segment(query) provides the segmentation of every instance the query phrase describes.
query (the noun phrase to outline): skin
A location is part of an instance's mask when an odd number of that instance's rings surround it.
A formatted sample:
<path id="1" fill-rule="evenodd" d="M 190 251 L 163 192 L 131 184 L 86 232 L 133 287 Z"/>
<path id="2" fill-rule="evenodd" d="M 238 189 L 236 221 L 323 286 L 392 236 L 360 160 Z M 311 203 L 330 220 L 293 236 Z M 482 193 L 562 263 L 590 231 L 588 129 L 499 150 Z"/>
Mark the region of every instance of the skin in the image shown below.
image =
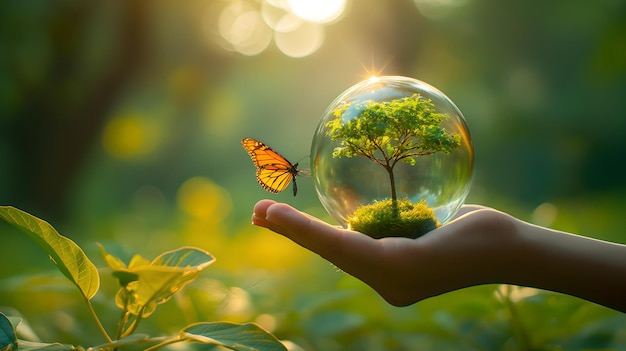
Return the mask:
<path id="1" fill-rule="evenodd" d="M 255 206 L 251 223 L 271 230 L 318 254 L 344 271 L 368 284 L 389 303 L 396 306 L 406 306 L 427 298 L 466 287 L 491 283 L 504 283 L 539 288 L 569 294 L 626 313 L 626 245 L 603 241 L 533 225 L 496 210 L 478 205 L 464 205 L 453 221 L 417 239 L 394 238 L 373 239 L 361 233 L 333 226 L 283 203 L 277 203 L 271 200 L 261 200 Z M 437 267 L 437 274 L 432 274 L 432 267 Z"/>

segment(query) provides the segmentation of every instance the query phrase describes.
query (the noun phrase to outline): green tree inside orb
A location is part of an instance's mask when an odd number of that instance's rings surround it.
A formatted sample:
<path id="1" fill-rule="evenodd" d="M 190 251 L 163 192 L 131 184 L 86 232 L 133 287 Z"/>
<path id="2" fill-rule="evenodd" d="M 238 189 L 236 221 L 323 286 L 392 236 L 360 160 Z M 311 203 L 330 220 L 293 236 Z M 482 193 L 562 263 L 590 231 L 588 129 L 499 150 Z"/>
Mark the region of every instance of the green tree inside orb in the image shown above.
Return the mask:
<path id="1" fill-rule="evenodd" d="M 388 174 L 390 183 L 391 197 L 392 202 L 396 205 L 397 199 L 395 180 L 393 170 L 400 161 L 415 166 L 417 157 L 429 155 L 439 152 L 448 153 L 460 146 L 460 134 L 449 134 L 440 124 L 449 118 L 448 114 L 437 113 L 431 100 L 422 98 L 418 93 L 408 97 L 389 101 L 377 102 L 369 100 L 355 105 L 357 116 L 349 120 L 342 120 L 344 115 L 353 104 L 348 103 L 334 110 L 333 113 L 336 118 L 326 124 L 326 134 L 334 141 L 340 141 L 340 145 L 333 150 L 333 157 L 345 157 L 362 156 L 383 167 Z"/>

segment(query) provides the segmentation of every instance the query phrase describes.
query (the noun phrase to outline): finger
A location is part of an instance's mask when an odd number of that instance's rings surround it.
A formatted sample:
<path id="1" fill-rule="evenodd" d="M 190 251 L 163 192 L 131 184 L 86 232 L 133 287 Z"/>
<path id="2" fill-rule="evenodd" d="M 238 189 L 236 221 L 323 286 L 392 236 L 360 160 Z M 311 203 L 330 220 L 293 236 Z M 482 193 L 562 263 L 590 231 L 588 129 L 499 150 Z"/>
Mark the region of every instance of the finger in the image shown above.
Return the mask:
<path id="1" fill-rule="evenodd" d="M 393 276 L 399 276 L 404 280 L 403 269 L 395 269 L 413 265 L 406 260 L 407 256 L 413 258 L 416 251 L 409 249 L 417 244 L 415 240 L 403 238 L 389 238 L 378 240 L 372 238 L 364 234 L 344 229 L 330 225 L 305 213 L 301 212 L 286 204 L 269 201 L 260 201 L 255 208 L 254 223 L 263 226 L 283 235 L 303 247 L 318 254 L 345 272 L 361 280 L 380 293 L 390 297 L 396 293 L 389 283 L 394 281 Z"/>
<path id="2" fill-rule="evenodd" d="M 261 200 L 254 206 L 252 218 L 252 223 L 255 225 L 265 227 L 270 229 L 271 223 L 267 222 L 265 218 L 266 216 L 266 212 L 268 207 L 276 202 L 272 200 L 264 199 L 266 200 Z"/>
<path id="3" fill-rule="evenodd" d="M 255 224 L 263 226 L 287 237 L 298 244 L 318 254 L 344 270 L 346 262 L 358 262 L 372 256 L 380 247 L 377 241 L 363 234 L 346 230 L 333 226 L 307 214 L 299 211 L 287 204 L 262 201 L 255 206 Z"/>
<path id="4" fill-rule="evenodd" d="M 343 234 L 341 229 L 337 228 L 301 212 L 286 204 L 277 203 L 268 207 L 265 219 L 281 230 L 278 232 L 292 240 L 298 244 L 330 260 L 332 260 L 342 255 L 342 238 Z"/>
<path id="5" fill-rule="evenodd" d="M 309 215 L 305 213 L 300 212 L 285 204 L 279 204 L 272 200 L 265 199 L 260 201 L 255 205 L 253 214 L 252 219 L 252 223 L 255 225 L 265 227 L 280 234 L 287 236 L 287 232 L 291 230 L 290 226 L 284 227 L 280 225 L 276 222 L 268 221 L 266 217 L 267 217 L 267 209 L 271 206 L 275 205 L 280 205 L 284 206 L 289 210 L 293 210 L 301 215 L 313 218 Z"/>
<path id="6" fill-rule="evenodd" d="M 267 199 L 263 199 L 265 200 L 261 200 L 255 204 L 253 211 L 253 214 L 264 218 L 268 207 L 276 203 L 275 201 Z"/>

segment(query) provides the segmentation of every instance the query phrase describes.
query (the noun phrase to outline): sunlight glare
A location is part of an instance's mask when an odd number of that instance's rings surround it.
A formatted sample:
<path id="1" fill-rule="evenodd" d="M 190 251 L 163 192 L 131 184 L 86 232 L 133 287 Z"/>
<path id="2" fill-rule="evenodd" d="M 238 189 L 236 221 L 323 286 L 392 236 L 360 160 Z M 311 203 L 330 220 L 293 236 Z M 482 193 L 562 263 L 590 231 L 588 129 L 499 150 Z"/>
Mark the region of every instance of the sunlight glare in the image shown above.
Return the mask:
<path id="1" fill-rule="evenodd" d="M 319 49 L 324 41 L 324 25 L 335 22 L 343 16 L 347 10 L 348 0 L 262 0 L 258 1 L 246 0 L 232 0 L 219 14 L 217 30 L 221 38 L 218 40 L 224 49 L 250 56 L 257 55 L 265 51 L 273 40 L 280 51 L 290 57 L 299 58 L 311 55 Z"/>
<path id="2" fill-rule="evenodd" d="M 370 63 L 369 68 L 366 64 L 362 63 L 361 66 L 364 72 L 363 76 L 361 76 L 362 81 L 363 80 L 368 80 L 366 79 L 372 80 L 377 79 L 381 76 L 384 75 L 383 73 L 387 67 L 390 63 L 390 61 L 388 61 L 382 65 L 382 67 L 379 66 L 381 65 L 376 65 L 373 61 L 374 61 L 372 57 L 372 62 Z"/>
<path id="3" fill-rule="evenodd" d="M 336 20 L 342 16 L 346 8 L 346 0 L 289 0 L 289 5 L 292 12 L 299 17 L 307 21 L 318 23 L 329 23 Z"/>

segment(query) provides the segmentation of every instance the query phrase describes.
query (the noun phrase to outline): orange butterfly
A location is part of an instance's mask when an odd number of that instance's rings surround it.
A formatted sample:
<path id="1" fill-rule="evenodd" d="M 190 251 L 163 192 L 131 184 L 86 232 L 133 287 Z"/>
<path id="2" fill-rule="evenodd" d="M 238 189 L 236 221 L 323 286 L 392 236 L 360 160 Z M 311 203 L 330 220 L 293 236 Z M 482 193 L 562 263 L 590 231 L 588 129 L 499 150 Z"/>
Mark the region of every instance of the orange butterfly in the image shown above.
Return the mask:
<path id="1" fill-rule="evenodd" d="M 251 138 L 245 138 L 241 141 L 244 149 L 247 151 L 256 167 L 256 178 L 259 184 L 267 191 L 273 193 L 277 193 L 282 191 L 288 187 L 289 183 L 293 180 L 293 191 L 294 197 L 297 193 L 297 189 L 296 176 L 303 171 L 297 169 L 298 163 L 293 164 L 271 148 L 263 143 Z"/>

